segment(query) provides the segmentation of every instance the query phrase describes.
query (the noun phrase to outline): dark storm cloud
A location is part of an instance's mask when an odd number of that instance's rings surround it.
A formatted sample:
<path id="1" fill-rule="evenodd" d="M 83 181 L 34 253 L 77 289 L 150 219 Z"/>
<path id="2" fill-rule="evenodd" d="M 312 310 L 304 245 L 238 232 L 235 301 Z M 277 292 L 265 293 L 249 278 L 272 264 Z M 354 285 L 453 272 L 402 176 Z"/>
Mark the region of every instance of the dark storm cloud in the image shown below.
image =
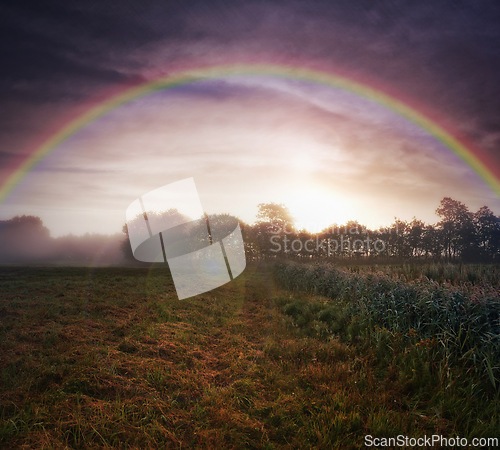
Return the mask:
<path id="1" fill-rule="evenodd" d="M 4 95 L 32 96 L 34 102 L 41 96 L 73 95 L 85 89 L 142 78 L 144 66 L 158 64 L 160 70 L 169 70 L 169 62 L 189 59 L 210 60 L 230 51 L 232 56 L 252 57 L 252 52 L 276 56 L 277 60 L 290 58 L 319 60 L 333 65 L 338 64 L 367 77 L 374 76 L 415 96 L 432 99 L 442 109 L 456 109 L 483 116 L 497 115 L 499 111 L 498 102 L 491 102 L 492 96 L 499 93 L 498 85 L 500 36 L 498 29 L 500 6 L 495 2 L 419 2 L 409 3 L 387 1 L 329 2 L 163 2 L 150 0 L 143 2 L 85 2 L 75 3 L 59 1 L 10 3 L 1 7 L 0 58 L 5 63 L 1 78 Z M 486 129 L 494 128 L 495 119 L 483 119 Z M 157 58 L 157 49 L 164 49 L 164 58 Z"/>
<path id="2" fill-rule="evenodd" d="M 136 46 L 141 42 L 133 39 L 141 36 L 148 40 L 153 37 L 148 28 L 121 20 L 117 21 L 102 14 L 68 8 L 65 3 L 48 5 L 41 3 L 24 3 L 19 7 L 4 6 L 1 11 L 2 15 L 0 31 L 0 57 L 4 64 L 1 79 L 3 93 L 12 96 L 29 97 L 35 102 L 61 96 L 77 96 L 88 87 L 120 82 L 138 76 L 112 65 L 113 48 L 117 47 L 117 55 L 125 50 L 124 46 L 133 41 Z M 121 45 L 116 46 L 118 39 Z M 133 30 L 140 30 L 136 34 Z"/>

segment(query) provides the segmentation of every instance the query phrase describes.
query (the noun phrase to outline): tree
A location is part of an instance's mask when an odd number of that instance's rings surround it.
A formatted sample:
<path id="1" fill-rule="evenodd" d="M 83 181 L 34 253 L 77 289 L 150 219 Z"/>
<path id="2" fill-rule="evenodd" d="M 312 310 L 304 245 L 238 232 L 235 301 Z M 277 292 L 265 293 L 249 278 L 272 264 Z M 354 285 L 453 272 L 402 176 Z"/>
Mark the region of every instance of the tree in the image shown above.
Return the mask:
<path id="1" fill-rule="evenodd" d="M 0 260 L 4 262 L 37 261 L 47 257 L 51 250 L 51 240 L 49 230 L 44 226 L 42 221 L 39 217 L 23 215 L 24 216 L 17 216 L 9 220 L 0 221 Z"/>
<path id="2" fill-rule="evenodd" d="M 460 202 L 447 197 L 441 199 L 440 206 L 436 209 L 436 213 L 443 219 L 438 224 L 442 232 L 444 248 L 447 259 L 450 260 L 466 252 L 469 248 L 474 246 L 474 230 L 473 217 L 467 206 Z"/>
<path id="3" fill-rule="evenodd" d="M 435 258 L 439 259 L 442 257 L 443 249 L 444 249 L 441 236 L 442 234 L 442 230 L 436 228 L 432 225 L 427 225 L 424 229 L 422 235 L 422 245 L 424 253 L 426 256 L 430 255 Z"/>
<path id="4" fill-rule="evenodd" d="M 294 232 L 294 226 L 293 219 L 287 207 L 281 204 L 271 203 L 262 203 L 258 205 L 257 222 L 254 226 L 256 242 L 260 251 L 263 256 L 275 256 L 285 253 L 286 241 Z"/>
<path id="5" fill-rule="evenodd" d="M 422 221 L 417 219 L 414 217 L 412 221 L 409 225 L 408 240 L 409 249 L 412 256 L 421 256 L 425 253 L 424 242 L 424 235 L 425 225 Z"/>
<path id="6" fill-rule="evenodd" d="M 247 261 L 253 261 L 258 260 L 259 256 L 260 256 L 259 247 L 256 234 L 254 227 L 251 226 L 241 221 L 239 221 L 244 244 Z"/>
<path id="7" fill-rule="evenodd" d="M 125 235 L 125 240 L 124 238 L 120 246 L 120 247 L 123 253 L 124 259 L 127 262 L 132 262 L 136 261 L 133 254 L 129 240 L 129 238 L 128 229 L 126 224 L 124 224 L 122 228 L 122 231 Z"/>
<path id="8" fill-rule="evenodd" d="M 268 223 L 274 225 L 275 228 L 279 228 L 279 231 L 283 232 L 290 231 L 294 230 L 294 223 L 293 218 L 288 209 L 285 205 L 281 204 L 271 203 L 262 203 L 258 205 L 257 222 L 260 223 Z"/>
<path id="9" fill-rule="evenodd" d="M 476 232 L 478 249 L 481 256 L 488 258 L 498 258 L 500 254 L 500 218 L 494 215 L 494 214 L 487 206 L 483 206 L 475 213 L 473 218 Z"/>
<path id="10" fill-rule="evenodd" d="M 145 219 L 149 230 L 162 230 L 162 235 L 166 251 L 172 253 L 178 252 L 182 253 L 184 249 L 186 254 L 189 250 L 189 246 L 200 247 L 207 243 L 199 244 L 197 243 L 202 237 L 199 231 L 202 228 L 206 236 L 208 236 L 205 218 L 201 218 L 195 221 L 190 218 L 179 213 L 177 209 L 170 209 L 162 212 L 148 211 L 145 215 L 139 214 L 134 218 L 128 220 L 126 224 L 122 227 L 122 231 L 126 236 L 121 245 L 121 249 L 124 255 L 125 260 L 129 262 L 137 261 L 132 252 L 130 241 L 129 234 L 142 236 L 146 231 L 144 224 Z M 194 226 L 195 222 L 204 222 L 198 226 Z M 141 245 L 137 247 L 140 249 Z"/>
<path id="11" fill-rule="evenodd" d="M 386 239 L 385 240 L 388 250 L 389 255 L 393 256 L 402 257 L 402 258 L 411 256 L 411 248 L 408 241 L 409 228 L 409 224 L 405 221 L 395 218 L 394 222 L 388 230 Z"/>

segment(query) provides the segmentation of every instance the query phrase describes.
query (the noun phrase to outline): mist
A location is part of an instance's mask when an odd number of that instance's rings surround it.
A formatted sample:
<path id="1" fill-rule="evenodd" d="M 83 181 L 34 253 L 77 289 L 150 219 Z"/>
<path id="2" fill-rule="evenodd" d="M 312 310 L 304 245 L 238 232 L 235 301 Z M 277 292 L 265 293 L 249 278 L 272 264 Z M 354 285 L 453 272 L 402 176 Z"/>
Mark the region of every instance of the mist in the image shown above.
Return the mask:
<path id="1" fill-rule="evenodd" d="M 0 221 L 0 264 L 48 264 L 72 266 L 100 266 L 121 265 L 132 262 L 126 257 L 123 249 L 125 245 L 129 245 L 128 240 L 124 234 L 118 233 L 112 235 L 96 234 L 86 234 L 81 236 L 69 235 L 55 238 L 51 237 L 50 232 L 39 217 L 23 215 L 8 220 Z"/>

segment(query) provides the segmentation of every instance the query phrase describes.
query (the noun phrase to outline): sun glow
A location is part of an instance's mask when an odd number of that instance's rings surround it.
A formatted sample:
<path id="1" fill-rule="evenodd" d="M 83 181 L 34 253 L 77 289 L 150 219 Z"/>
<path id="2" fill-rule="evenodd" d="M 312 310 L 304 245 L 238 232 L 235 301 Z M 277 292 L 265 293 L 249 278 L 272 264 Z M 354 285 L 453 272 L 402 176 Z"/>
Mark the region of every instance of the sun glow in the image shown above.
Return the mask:
<path id="1" fill-rule="evenodd" d="M 292 169 L 296 171 L 300 171 L 302 173 L 310 173 L 317 169 L 317 165 L 315 159 L 311 156 L 305 153 L 298 153 L 290 158 L 289 162 Z"/>
<path id="2" fill-rule="evenodd" d="M 303 186 L 298 188 L 283 201 L 288 208 L 294 219 L 297 230 L 305 230 L 315 233 L 320 231 L 335 223 L 341 224 L 346 222 L 353 217 L 353 207 L 348 198 L 344 198 L 329 189 L 317 186 Z"/>

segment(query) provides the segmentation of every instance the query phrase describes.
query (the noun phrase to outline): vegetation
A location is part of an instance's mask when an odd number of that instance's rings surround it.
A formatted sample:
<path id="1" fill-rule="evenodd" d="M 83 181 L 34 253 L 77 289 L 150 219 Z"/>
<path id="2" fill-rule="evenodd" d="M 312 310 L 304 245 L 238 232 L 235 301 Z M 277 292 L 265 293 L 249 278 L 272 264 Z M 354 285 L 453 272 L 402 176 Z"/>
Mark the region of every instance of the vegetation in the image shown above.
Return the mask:
<path id="1" fill-rule="evenodd" d="M 178 301 L 167 269 L 163 268 L 3 268 L 0 276 L 0 446 L 4 447 L 208 447 L 212 448 L 231 447 L 277 448 L 282 447 L 361 448 L 365 435 L 382 436 L 440 434 L 444 436 L 497 437 L 499 426 L 499 393 L 489 380 L 459 364 L 446 363 L 435 340 L 374 323 L 370 325 L 359 312 L 359 295 L 352 291 L 350 297 L 316 295 L 275 286 L 269 267 L 250 265 L 241 277 L 220 288 L 186 301 Z M 285 267 L 277 267 L 276 280 L 283 283 L 280 273 Z M 360 290 L 371 288 L 365 283 Z"/>
<path id="2" fill-rule="evenodd" d="M 500 287 L 500 270 L 498 265 L 492 264 L 461 264 L 439 262 L 435 263 L 417 262 L 399 264 L 395 263 L 391 264 L 352 264 L 348 261 L 341 263 L 336 263 L 338 267 L 342 267 L 354 272 L 365 273 L 383 273 L 405 281 L 412 281 L 424 278 L 440 283 L 445 283 L 453 285 L 461 285 L 466 287 L 468 283 L 475 285 L 489 285 L 492 287 Z"/>
<path id="3" fill-rule="evenodd" d="M 286 263 L 276 264 L 274 272 L 277 281 L 285 288 L 315 295 L 323 295 L 331 299 L 344 315 L 354 318 L 371 333 L 378 333 L 378 326 L 397 334 L 402 333 L 436 348 L 433 358 L 439 362 L 436 367 L 446 367 L 450 364 L 460 365 L 464 370 L 488 377 L 493 387 L 497 389 L 500 379 L 500 292 L 487 283 L 474 284 L 461 282 L 457 285 L 439 284 L 424 277 L 411 282 L 385 275 L 383 272 L 362 274 L 338 269 L 332 266 L 308 266 Z"/>
<path id="4" fill-rule="evenodd" d="M 442 261 L 500 261 L 500 220 L 486 205 L 472 214 L 465 205 L 446 196 L 441 202 L 436 212 L 441 219 L 436 225 L 427 225 L 415 218 L 410 223 L 398 219 L 389 227 L 383 227 L 377 230 L 371 230 L 353 220 L 343 225 L 335 224 L 316 234 L 294 228 L 290 214 L 285 206 L 271 203 L 259 205 L 258 222 L 252 227 L 246 227 L 245 241 L 249 255 L 256 257 L 286 257 L 298 259 L 354 259 L 375 263 L 381 259 L 401 261 L 429 260 Z"/>
<path id="5" fill-rule="evenodd" d="M 249 265 L 241 276 L 216 290 L 179 302 L 168 268 L 145 264 L 134 267 L 96 268 L 96 263 L 108 264 L 133 260 L 129 243 L 120 235 L 52 238 L 39 217 L 23 216 L 0 222 L 1 262 L 18 263 L 87 264 L 94 268 L 3 266 L 0 272 L 0 446 L 5 447 L 141 447 L 360 448 L 366 435 L 381 437 L 433 435 L 488 438 L 500 435 L 500 267 L 500 221 L 486 206 L 472 214 L 464 204 L 445 197 L 437 210 L 441 222 L 429 226 L 416 219 L 409 223 L 397 220 L 387 229 L 369 230 L 354 221 L 313 234 L 295 229 L 292 218 L 284 205 L 261 204 L 255 226 L 241 225 Z M 207 220 L 218 225 L 207 229 L 210 243 L 222 239 L 226 229 L 233 229 L 237 219 L 228 215 L 212 215 Z"/>

